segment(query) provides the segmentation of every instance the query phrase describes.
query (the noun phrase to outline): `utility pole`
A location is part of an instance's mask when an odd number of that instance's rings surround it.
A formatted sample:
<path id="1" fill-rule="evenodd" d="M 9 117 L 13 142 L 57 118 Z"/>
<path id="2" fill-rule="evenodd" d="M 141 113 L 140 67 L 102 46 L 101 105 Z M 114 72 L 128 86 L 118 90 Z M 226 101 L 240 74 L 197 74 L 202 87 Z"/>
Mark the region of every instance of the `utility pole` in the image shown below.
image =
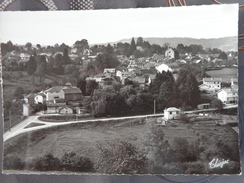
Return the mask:
<path id="1" fill-rule="evenodd" d="M 9 116 L 10 126 L 9 131 L 11 131 L 11 119 L 12 121 L 11 116 L 11 107 L 9 110 Z"/>
<path id="2" fill-rule="evenodd" d="M 156 114 L 156 100 L 154 98 L 154 114 Z"/>

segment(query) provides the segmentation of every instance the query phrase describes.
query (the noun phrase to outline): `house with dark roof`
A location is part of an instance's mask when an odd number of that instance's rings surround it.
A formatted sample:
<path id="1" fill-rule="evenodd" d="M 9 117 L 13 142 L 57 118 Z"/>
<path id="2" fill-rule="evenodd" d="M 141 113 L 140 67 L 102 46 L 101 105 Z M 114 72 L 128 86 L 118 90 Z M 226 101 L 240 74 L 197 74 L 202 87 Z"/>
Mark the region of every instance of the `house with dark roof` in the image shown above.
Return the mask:
<path id="1" fill-rule="evenodd" d="M 143 76 L 135 76 L 137 77 L 133 77 L 132 80 L 133 82 L 138 83 L 140 88 L 144 90 L 146 89 L 146 78 Z"/>
<path id="2" fill-rule="evenodd" d="M 66 87 L 62 89 L 63 93 L 64 93 L 64 97 L 65 101 L 73 101 L 82 100 L 83 96 L 81 90 L 79 88 L 75 87 Z"/>
<path id="3" fill-rule="evenodd" d="M 221 88 L 222 79 L 220 78 L 203 78 L 203 84 L 199 86 L 199 88 L 201 91 L 204 87 L 204 90 L 210 90 L 214 91 L 216 90 L 220 90 Z"/>

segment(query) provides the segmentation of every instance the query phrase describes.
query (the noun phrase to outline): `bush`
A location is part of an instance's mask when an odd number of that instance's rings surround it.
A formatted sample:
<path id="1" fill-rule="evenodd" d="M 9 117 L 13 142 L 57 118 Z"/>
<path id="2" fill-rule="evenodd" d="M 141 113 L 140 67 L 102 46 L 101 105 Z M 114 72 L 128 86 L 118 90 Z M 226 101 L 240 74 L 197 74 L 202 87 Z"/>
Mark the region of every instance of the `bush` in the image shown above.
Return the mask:
<path id="1" fill-rule="evenodd" d="M 69 152 L 71 153 L 65 153 L 62 157 L 60 161 L 61 168 L 64 170 L 73 171 L 85 172 L 89 172 L 93 170 L 93 163 L 88 158 L 79 156 L 74 152 Z"/>
<path id="2" fill-rule="evenodd" d="M 134 146 L 131 144 L 127 142 L 123 141 L 116 141 L 112 142 L 108 142 L 107 146 L 99 144 L 97 145 L 97 149 L 95 168 L 99 173 L 120 174 L 139 174 L 146 173 L 147 161 L 147 159 L 145 155 Z"/>
<path id="3" fill-rule="evenodd" d="M 55 157 L 51 154 L 48 154 L 43 157 L 38 158 L 33 160 L 32 163 L 33 169 L 39 171 L 50 171 L 61 170 L 60 165 L 59 159 Z"/>
<path id="4" fill-rule="evenodd" d="M 174 152 L 176 157 L 179 162 L 191 162 L 196 161 L 200 154 L 200 150 L 199 149 L 198 144 L 189 144 L 187 140 L 185 139 L 179 138 L 181 137 L 176 137 L 174 140 L 173 145 L 174 143 Z"/>
<path id="5" fill-rule="evenodd" d="M 25 162 L 23 161 L 22 160 L 18 155 L 14 154 L 7 154 L 4 158 L 3 165 L 3 169 L 10 169 L 19 170 L 23 170 L 25 166 Z"/>

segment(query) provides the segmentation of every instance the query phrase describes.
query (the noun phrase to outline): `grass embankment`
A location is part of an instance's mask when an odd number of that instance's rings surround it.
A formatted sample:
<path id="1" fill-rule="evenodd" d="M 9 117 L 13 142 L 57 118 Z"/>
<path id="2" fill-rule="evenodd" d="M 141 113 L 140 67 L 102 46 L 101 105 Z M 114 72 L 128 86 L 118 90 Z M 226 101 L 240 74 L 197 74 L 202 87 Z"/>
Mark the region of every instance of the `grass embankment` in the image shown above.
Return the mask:
<path id="1" fill-rule="evenodd" d="M 13 153 L 18 154 L 23 161 L 28 164 L 34 157 L 41 157 L 48 153 L 52 154 L 56 157 L 60 158 L 67 152 L 74 152 L 93 161 L 96 151 L 96 147 L 98 142 L 106 147 L 108 141 L 127 141 L 142 150 L 146 148 L 143 145 L 145 133 L 145 119 L 126 119 L 124 120 L 116 120 L 104 122 L 100 121 L 89 123 L 74 123 L 76 124 L 58 126 L 46 129 L 43 129 L 25 134 L 20 135 L 8 140 L 5 142 L 4 153 L 9 154 Z M 173 123 L 169 123 L 166 127 L 158 126 L 158 128 L 162 128 L 163 132 L 165 135 L 164 139 L 168 141 L 171 147 L 173 146 L 174 138 L 179 137 L 186 140 L 190 143 L 202 142 L 207 143 L 202 149 L 211 155 L 211 154 L 218 153 L 220 147 L 215 146 L 216 142 L 220 140 L 224 140 L 224 144 L 228 145 L 233 153 L 237 154 L 236 158 L 238 161 L 238 134 L 228 125 L 216 126 L 214 122 L 207 124 L 209 125 L 199 124 L 184 124 L 176 121 Z M 209 162 L 204 162 L 202 163 L 206 164 Z"/>
<path id="2" fill-rule="evenodd" d="M 12 127 L 16 125 L 22 121 L 26 119 L 26 117 L 24 117 L 21 115 L 11 115 L 11 124 L 10 121 L 9 117 L 7 118 L 5 118 L 4 123 L 4 132 L 5 132 L 11 128 L 9 127 Z"/>
<path id="3" fill-rule="evenodd" d="M 85 114 L 81 115 L 58 115 L 42 116 L 38 117 L 38 120 L 46 122 L 64 122 L 73 121 L 84 120 L 95 119 L 90 115 L 92 114 Z"/>

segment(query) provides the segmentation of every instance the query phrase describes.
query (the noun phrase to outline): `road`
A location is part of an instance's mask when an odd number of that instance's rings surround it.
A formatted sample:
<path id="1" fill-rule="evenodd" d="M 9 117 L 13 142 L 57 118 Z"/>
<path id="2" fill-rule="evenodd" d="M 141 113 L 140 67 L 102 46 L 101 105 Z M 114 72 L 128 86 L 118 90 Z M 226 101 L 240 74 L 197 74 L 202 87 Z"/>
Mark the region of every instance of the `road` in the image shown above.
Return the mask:
<path id="1" fill-rule="evenodd" d="M 124 117 L 104 118 L 99 118 L 88 120 L 73 121 L 65 122 L 54 122 L 56 123 L 50 122 L 45 122 L 38 120 L 38 117 L 43 116 L 47 116 L 48 114 L 44 114 L 40 112 L 32 116 L 30 116 L 26 119 L 17 125 L 11 128 L 11 131 L 8 131 L 4 133 L 3 137 L 4 141 L 5 141 L 11 138 L 20 134 L 28 132 L 45 128 L 48 128 L 54 126 L 65 125 L 75 123 L 82 123 L 87 122 L 104 121 L 115 120 L 128 119 L 140 118 L 147 117 L 156 117 L 163 116 L 163 114 L 156 114 L 146 115 L 130 116 Z M 203 110 L 190 111 L 184 112 L 188 114 L 192 113 L 207 112 L 209 112 L 217 109 L 205 109 Z M 37 123 L 41 125 L 42 126 L 38 126 L 26 128 L 25 127 L 32 123 Z M 238 106 L 236 105 L 231 105 L 233 106 L 229 106 L 226 108 L 235 108 Z M 60 115 L 58 114 L 49 114 L 51 115 Z M 234 130 L 237 131 L 237 129 Z"/>
<path id="2" fill-rule="evenodd" d="M 3 137 L 4 141 L 5 141 L 20 134 L 36 130 L 47 128 L 55 126 L 66 125 L 74 123 L 82 123 L 87 122 L 104 121 L 114 120 L 131 119 L 140 118 L 151 117 L 159 117 L 164 115 L 162 114 L 157 114 L 145 115 L 131 116 L 123 117 L 105 118 L 99 118 L 88 120 L 71 121 L 67 122 L 54 122 L 56 123 L 50 122 L 45 122 L 38 120 L 38 117 L 43 116 L 47 116 L 46 114 L 38 113 L 38 114 L 31 116 L 21 122 L 17 125 L 11 128 L 11 130 L 4 133 Z M 26 128 L 24 128 L 32 123 L 37 123 L 41 125 L 42 126 L 38 126 Z"/>

